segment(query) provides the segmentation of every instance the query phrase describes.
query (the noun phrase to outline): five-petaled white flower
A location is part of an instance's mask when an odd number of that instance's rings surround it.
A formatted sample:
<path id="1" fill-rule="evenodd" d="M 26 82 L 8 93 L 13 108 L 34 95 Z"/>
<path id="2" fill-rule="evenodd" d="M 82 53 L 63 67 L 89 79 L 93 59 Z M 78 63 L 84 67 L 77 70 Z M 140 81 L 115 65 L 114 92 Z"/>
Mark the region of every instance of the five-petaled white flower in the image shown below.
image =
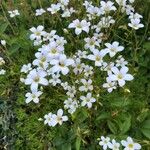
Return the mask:
<path id="1" fill-rule="evenodd" d="M 94 53 L 89 55 L 88 54 L 87 58 L 93 61 L 95 61 L 95 66 L 102 66 L 103 61 L 103 57 L 106 55 L 106 51 L 104 50 L 98 51 L 100 50 L 94 49 L 92 52 Z"/>
<path id="2" fill-rule="evenodd" d="M 119 150 L 120 146 L 120 143 L 116 142 L 113 138 L 112 143 L 108 143 L 108 147 L 113 150 Z"/>
<path id="3" fill-rule="evenodd" d="M 27 85 L 31 85 L 31 89 L 34 90 L 38 89 L 38 85 L 41 84 L 42 85 L 46 85 L 44 86 L 48 85 L 48 81 L 45 77 L 47 76 L 47 73 L 45 71 L 41 70 L 38 70 L 35 69 L 31 70 L 27 76 L 27 78 L 25 80 L 25 84 Z"/>
<path id="4" fill-rule="evenodd" d="M 47 11 L 51 12 L 51 14 L 53 14 L 57 13 L 60 9 L 60 4 L 59 3 L 57 4 L 51 4 L 51 7 L 47 8 Z"/>
<path id="5" fill-rule="evenodd" d="M 56 119 L 55 121 L 56 116 L 57 115 L 53 114 L 51 112 L 47 114 L 44 116 L 45 122 L 44 120 L 44 124 L 48 124 L 48 125 L 53 127 L 57 124 Z"/>
<path id="6" fill-rule="evenodd" d="M 103 150 L 105 150 L 109 147 L 107 146 L 110 145 L 110 138 L 108 137 L 105 138 L 104 136 L 101 136 L 101 142 L 100 140 L 99 145 L 103 146 Z"/>
<path id="7" fill-rule="evenodd" d="M 77 36 L 78 35 L 83 31 L 85 31 L 87 34 L 89 32 L 90 22 L 85 21 L 87 20 L 82 20 L 81 22 L 77 19 L 75 20 L 70 24 L 69 24 L 68 28 L 75 28 L 75 32 Z"/>
<path id="8" fill-rule="evenodd" d="M 41 37 L 47 32 L 43 31 L 44 27 L 41 25 L 40 25 L 36 28 L 34 27 L 30 28 L 30 31 L 34 33 L 30 35 L 30 39 L 33 40 L 37 40 L 37 41 L 41 40 Z"/>
<path id="9" fill-rule="evenodd" d="M 69 67 L 71 64 L 72 66 L 74 62 L 73 59 L 67 59 L 66 55 L 62 54 L 61 56 L 60 54 L 58 59 L 53 59 L 50 63 L 55 66 L 52 67 L 52 71 L 55 73 L 56 72 L 60 72 L 64 75 L 68 74 L 69 70 L 68 66 Z"/>
<path id="10" fill-rule="evenodd" d="M 119 42 L 116 41 L 111 44 L 109 43 L 105 43 L 105 46 L 108 48 L 104 49 L 109 53 L 110 57 L 112 57 L 116 55 L 116 53 L 124 50 L 124 47 L 123 46 L 119 46 Z"/>
<path id="11" fill-rule="evenodd" d="M 129 69 L 126 67 L 122 67 L 120 70 L 116 67 L 112 67 L 111 69 L 113 73 L 114 74 L 109 74 L 109 75 L 108 79 L 112 81 L 118 81 L 119 86 L 123 87 L 125 85 L 125 81 L 129 81 L 133 80 L 133 76 L 132 75 L 127 73 Z"/>
<path id="12" fill-rule="evenodd" d="M 46 12 L 43 8 L 39 8 L 41 9 L 36 9 L 36 14 L 34 15 L 39 16 Z"/>
<path id="13" fill-rule="evenodd" d="M 100 1 L 102 12 L 103 10 L 103 14 L 106 13 L 108 13 L 113 10 L 114 12 L 116 9 L 117 8 L 113 5 L 114 3 L 110 1 L 104 2 L 106 1 Z"/>
<path id="14" fill-rule="evenodd" d="M 125 147 L 124 150 L 140 150 L 141 149 L 141 145 L 137 143 L 135 143 L 131 137 L 127 137 L 127 140 L 126 141 L 124 140 L 121 141 L 121 144 Z"/>
<path id="15" fill-rule="evenodd" d="M 87 92 L 88 90 L 92 91 L 93 89 L 92 80 L 91 79 L 87 80 L 85 79 L 81 79 L 81 81 L 83 85 L 79 87 L 79 91 L 83 91 Z"/>
<path id="16" fill-rule="evenodd" d="M 25 97 L 26 95 L 26 103 L 28 103 L 32 101 L 35 103 L 39 103 L 39 96 L 42 95 L 43 92 L 35 90 L 33 90 L 32 93 L 28 93 L 30 92 L 26 93 Z"/>
<path id="17" fill-rule="evenodd" d="M 131 19 L 131 23 L 128 23 L 128 26 L 136 30 L 140 28 L 143 28 L 144 26 L 144 25 L 140 23 L 140 19 Z"/>
<path id="18" fill-rule="evenodd" d="M 92 107 L 92 103 L 96 102 L 96 100 L 94 97 L 93 98 L 91 93 L 87 93 L 87 95 L 85 96 L 81 96 L 80 99 L 82 100 L 81 105 L 82 106 L 86 106 L 86 104 L 88 108 L 91 108 Z"/>
<path id="19" fill-rule="evenodd" d="M 60 74 L 52 74 L 52 79 L 49 80 L 49 84 L 50 82 L 53 86 L 57 86 L 56 85 L 61 83 L 61 82 L 60 78 L 59 80 Z"/>
<path id="20" fill-rule="evenodd" d="M 63 116 L 63 111 L 64 110 L 60 109 L 57 111 L 57 115 L 55 117 L 56 123 L 60 124 L 58 125 L 63 125 L 61 124 L 65 121 L 68 121 L 68 117 L 67 116 Z"/>

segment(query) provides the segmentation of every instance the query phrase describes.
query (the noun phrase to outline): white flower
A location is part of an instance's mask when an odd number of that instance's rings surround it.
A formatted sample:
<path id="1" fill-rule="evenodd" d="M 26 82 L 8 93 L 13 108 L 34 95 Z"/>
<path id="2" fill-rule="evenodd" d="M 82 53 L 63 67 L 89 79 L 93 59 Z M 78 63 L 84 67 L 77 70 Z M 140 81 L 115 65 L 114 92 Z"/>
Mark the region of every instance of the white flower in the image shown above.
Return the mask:
<path id="1" fill-rule="evenodd" d="M 61 86 L 65 89 L 63 90 L 67 90 L 69 87 L 68 82 L 64 82 L 66 83 L 61 83 Z"/>
<path id="2" fill-rule="evenodd" d="M 50 63 L 55 66 L 52 67 L 52 71 L 55 73 L 56 72 L 60 72 L 64 75 L 68 74 L 69 70 L 68 66 L 69 67 L 71 64 L 72 66 L 74 62 L 73 59 L 67 59 L 66 55 L 60 55 L 57 61 L 56 59 L 51 61 Z"/>
<path id="3" fill-rule="evenodd" d="M 60 6 L 64 8 L 65 5 L 66 7 L 69 3 L 69 0 L 59 0 L 59 3 L 62 5 Z"/>
<path id="4" fill-rule="evenodd" d="M 25 79 L 24 78 L 20 78 L 20 82 L 25 83 Z"/>
<path id="5" fill-rule="evenodd" d="M 76 110 L 76 109 L 78 106 L 77 101 L 71 98 L 68 98 L 68 99 L 64 101 L 64 108 L 69 110 L 67 111 L 71 114 L 73 114 Z"/>
<path id="6" fill-rule="evenodd" d="M 129 0 L 130 3 L 134 3 L 135 0 Z"/>
<path id="7" fill-rule="evenodd" d="M 16 16 L 20 15 L 21 14 L 17 11 L 19 10 L 14 10 L 12 11 L 8 11 L 8 13 L 9 13 L 11 18 L 15 17 Z"/>
<path id="8" fill-rule="evenodd" d="M 112 10 L 115 11 L 116 9 L 117 8 L 113 5 L 114 3 L 110 1 L 104 2 L 106 1 L 100 1 L 102 11 L 104 11 L 103 15 L 104 13 L 108 13 Z"/>
<path id="9" fill-rule="evenodd" d="M 56 41 L 52 41 L 54 42 L 51 42 L 47 45 L 42 48 L 41 51 L 44 55 L 48 57 L 50 61 L 54 59 L 57 59 L 60 55 L 61 54 L 62 54 L 64 50 L 64 46 L 60 46 L 62 45 L 58 46 L 58 43 L 57 45 Z"/>
<path id="10" fill-rule="evenodd" d="M 0 70 L 0 75 L 3 75 L 7 72 L 3 69 Z"/>
<path id="11" fill-rule="evenodd" d="M 107 78 L 106 81 L 107 79 L 107 83 L 105 83 L 104 82 L 103 87 L 106 88 L 109 93 L 111 93 L 115 88 L 116 90 L 116 82 L 113 82 Z"/>
<path id="12" fill-rule="evenodd" d="M 60 15 L 63 17 L 70 17 L 73 12 L 74 14 L 75 10 L 72 8 L 68 9 L 65 9 L 63 13 L 63 14 Z"/>
<path id="13" fill-rule="evenodd" d="M 100 50 L 94 49 L 92 52 L 94 53 L 89 55 L 88 54 L 87 58 L 93 61 L 95 61 L 95 66 L 101 66 L 103 62 L 103 58 L 106 54 L 106 51 L 104 50 L 98 51 Z"/>
<path id="14" fill-rule="evenodd" d="M 104 71 L 107 71 L 108 76 L 110 74 L 112 74 L 112 72 L 111 68 L 114 67 L 114 63 L 112 62 L 108 63 L 110 64 L 104 63 L 103 62 L 104 67 L 103 65 Z"/>
<path id="15" fill-rule="evenodd" d="M 81 62 L 80 58 L 76 58 L 78 59 L 75 59 L 75 63 L 73 65 L 74 68 L 73 71 L 76 75 L 79 74 L 81 74 L 83 70 L 84 66 L 84 63 L 81 63 Z"/>
<path id="16" fill-rule="evenodd" d="M 51 4 L 51 7 L 47 8 L 47 11 L 51 12 L 51 14 L 53 14 L 57 13 L 60 9 L 60 4 L 59 3 L 57 4 Z"/>
<path id="17" fill-rule="evenodd" d="M 31 69 L 32 71 L 31 63 L 27 64 L 26 66 L 26 64 L 22 66 L 21 71 L 21 72 L 26 73 L 28 73 Z"/>
<path id="18" fill-rule="evenodd" d="M 141 145 L 137 143 L 135 143 L 131 137 L 128 137 L 126 141 L 124 140 L 121 141 L 121 144 L 125 147 L 124 150 L 140 150 L 141 149 Z"/>
<path id="19" fill-rule="evenodd" d="M 48 56 L 40 52 L 36 52 L 38 53 L 35 53 L 35 55 L 37 59 L 34 60 L 32 64 L 35 66 L 39 66 L 38 67 L 43 69 L 47 69 L 48 65 Z"/>
<path id="20" fill-rule="evenodd" d="M 121 55 L 117 58 L 116 62 L 116 66 L 119 67 L 119 66 L 123 67 L 127 65 L 129 63 L 126 61 L 125 60 Z"/>
<path id="21" fill-rule="evenodd" d="M 84 40 L 86 43 L 84 47 L 86 49 L 90 49 L 91 51 L 95 49 L 96 45 L 98 48 L 100 46 L 99 42 L 98 42 L 96 37 L 91 37 L 93 38 L 85 38 Z"/>
<path id="22" fill-rule="evenodd" d="M 135 11 L 133 7 L 131 5 L 127 5 L 123 8 L 121 9 L 125 9 L 127 15 L 129 15 Z M 123 11 L 124 13 L 124 10 Z"/>
<path id="23" fill-rule="evenodd" d="M 40 41 L 42 36 L 47 32 L 43 31 L 44 27 L 41 25 L 40 25 L 36 28 L 34 27 L 30 28 L 30 31 L 34 33 L 30 35 L 30 39 L 33 40 L 35 40 Z"/>
<path id="24" fill-rule="evenodd" d="M 65 121 L 68 121 L 68 117 L 67 116 L 63 116 L 63 111 L 64 110 L 60 109 L 57 111 L 57 115 L 55 117 L 56 122 L 60 125 L 63 125 L 61 124 Z"/>
<path id="25" fill-rule="evenodd" d="M 31 89 L 33 90 L 37 90 L 39 84 L 44 85 L 48 85 L 48 80 L 45 78 L 47 75 L 44 71 L 40 70 L 36 71 L 38 70 L 34 69 L 32 70 L 31 70 L 27 76 L 27 78 L 25 80 L 25 84 L 27 85 L 31 85 Z"/>
<path id="26" fill-rule="evenodd" d="M 36 16 L 39 16 L 46 12 L 43 8 L 39 8 L 41 9 L 36 9 Z"/>
<path id="27" fill-rule="evenodd" d="M 77 19 L 75 20 L 70 24 L 69 24 L 68 28 L 75 28 L 75 32 L 77 36 L 78 35 L 83 31 L 85 31 L 87 34 L 89 32 L 90 22 L 85 21 L 87 20 L 82 20 L 81 22 Z"/>
<path id="28" fill-rule="evenodd" d="M 75 86 L 68 86 L 67 91 L 67 93 L 66 94 L 70 97 L 72 98 L 75 97 L 76 91 Z"/>
<path id="29" fill-rule="evenodd" d="M 131 74 L 127 74 L 128 70 L 130 70 L 126 67 L 122 67 L 120 70 L 116 67 L 112 67 L 112 69 L 111 69 L 114 74 L 110 74 L 108 78 L 109 80 L 114 81 L 118 81 L 119 86 L 123 87 L 125 85 L 125 81 L 129 81 L 133 80 L 133 76 Z"/>
<path id="30" fill-rule="evenodd" d="M 120 146 L 119 142 L 118 144 L 113 138 L 112 143 L 108 143 L 108 147 L 113 150 L 119 150 Z"/>
<path id="31" fill-rule="evenodd" d="M 80 99 L 82 100 L 81 105 L 82 106 L 86 106 L 86 104 L 88 108 L 91 108 L 92 106 L 92 102 L 93 104 L 96 100 L 97 99 L 93 98 L 91 93 L 87 93 L 87 95 L 85 96 L 81 96 Z"/>
<path id="32" fill-rule="evenodd" d="M 35 39 L 34 44 L 34 46 L 39 46 L 42 42 L 42 40 L 40 38 L 39 40 Z"/>
<path id="33" fill-rule="evenodd" d="M 140 28 L 143 28 L 144 26 L 144 25 L 140 23 L 140 19 L 131 19 L 131 23 L 128 23 L 128 26 L 136 30 Z"/>
<path id="34" fill-rule="evenodd" d="M 45 32 L 47 33 L 44 34 L 43 41 L 50 41 L 50 42 L 55 40 L 57 36 L 56 34 L 56 30 L 51 30 L 51 32 L 49 33 Z"/>
<path id="35" fill-rule="evenodd" d="M 39 103 L 39 96 L 42 95 L 43 92 L 35 90 L 33 91 L 31 92 L 33 93 L 28 93 L 30 92 L 26 93 L 25 97 L 26 95 L 26 103 L 28 103 L 32 101 L 35 103 Z"/>
<path id="36" fill-rule="evenodd" d="M 53 86 L 57 86 L 56 85 L 61 83 L 61 80 L 59 79 L 60 75 L 58 74 L 53 74 L 52 77 L 53 78 L 49 80 L 49 84 L 50 82 Z"/>
<path id="37" fill-rule="evenodd" d="M 92 80 L 91 79 L 87 80 L 85 79 L 81 79 L 81 81 L 83 85 L 84 86 L 80 86 L 79 89 L 79 91 L 83 91 L 87 92 L 88 90 L 92 91 L 93 89 Z"/>
<path id="38" fill-rule="evenodd" d="M 110 16 L 106 16 L 108 17 L 102 17 L 100 22 L 96 25 L 92 26 L 92 29 L 96 29 L 96 32 L 99 33 L 100 32 L 102 28 L 109 28 L 111 24 L 114 24 L 115 22 L 115 20 Z"/>
<path id="39" fill-rule="evenodd" d="M 88 51 L 84 51 L 78 50 L 76 54 L 79 58 L 86 58 L 87 52 Z"/>
<path id="40" fill-rule="evenodd" d="M 5 60 L 1 57 L 0 58 L 0 66 L 4 65 L 5 64 Z"/>
<path id="41" fill-rule="evenodd" d="M 108 48 L 104 49 L 109 53 L 110 57 L 112 57 L 116 55 L 116 53 L 124 50 L 124 47 L 123 46 L 119 46 L 119 42 L 115 42 L 117 41 L 113 42 L 112 44 L 108 43 L 105 43 L 105 46 Z"/>
<path id="42" fill-rule="evenodd" d="M 44 120 L 44 124 L 48 124 L 50 126 L 54 127 L 57 123 L 55 117 L 56 119 L 56 115 L 51 113 L 52 112 L 49 113 L 44 116 L 45 122 Z"/>
<path id="43" fill-rule="evenodd" d="M 94 72 L 93 71 L 93 67 L 88 65 L 87 65 L 85 66 L 84 67 L 84 75 L 87 77 L 93 74 Z"/>
<path id="44" fill-rule="evenodd" d="M 139 19 L 144 17 L 140 15 L 141 14 L 135 13 L 130 13 L 129 19 Z"/>
<path id="45" fill-rule="evenodd" d="M 108 137 L 105 138 L 104 136 L 101 136 L 101 142 L 100 140 L 99 145 L 103 146 L 103 150 L 105 150 L 109 147 L 107 146 L 110 145 L 110 138 Z"/>
<path id="46" fill-rule="evenodd" d="M 1 41 L 1 45 L 5 46 L 6 45 L 6 41 L 5 40 L 1 40 L 0 43 Z"/>
<path id="47" fill-rule="evenodd" d="M 119 4 L 117 5 L 124 6 L 125 6 L 127 1 L 128 0 L 114 0 Z"/>

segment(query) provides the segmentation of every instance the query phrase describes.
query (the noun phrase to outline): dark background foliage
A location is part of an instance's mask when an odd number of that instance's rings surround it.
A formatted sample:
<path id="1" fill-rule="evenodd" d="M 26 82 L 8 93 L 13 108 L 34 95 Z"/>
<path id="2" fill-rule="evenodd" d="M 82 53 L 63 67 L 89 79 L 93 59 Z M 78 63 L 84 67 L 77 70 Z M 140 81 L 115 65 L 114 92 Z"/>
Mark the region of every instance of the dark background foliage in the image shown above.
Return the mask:
<path id="1" fill-rule="evenodd" d="M 45 0 L 41 1 L 35 0 L 18 0 L 10 1 L 0 0 L 0 39 L 6 39 L 8 46 L 7 51 L 0 53 L 6 61 L 6 69 L 7 71 L 5 76 L 0 76 L 0 145 L 0 149 L 29 150 L 54 150 L 69 150 L 74 149 L 79 150 L 94 150 L 99 149 L 97 138 L 104 135 L 120 140 L 127 137 L 129 135 L 134 138 L 144 147 L 141 149 L 149 150 L 150 146 L 150 112 L 149 108 L 150 98 L 150 41 L 148 41 L 148 37 L 150 37 L 149 23 L 150 23 L 150 0 L 136 0 L 136 10 L 144 16 L 142 21 L 146 28 L 141 29 L 131 36 L 126 36 L 125 32 L 125 27 L 120 27 L 117 32 L 111 32 L 114 39 L 123 41 L 127 45 L 126 50 L 123 55 L 129 62 L 131 70 L 135 78 L 133 82 L 127 84 L 127 86 L 122 89 L 118 89 L 111 94 L 101 94 L 99 101 L 101 102 L 93 112 L 83 108 L 83 109 L 75 113 L 71 121 L 61 126 L 54 128 L 50 128 L 42 124 L 44 123 L 37 120 L 50 110 L 55 111 L 58 107 L 55 101 L 62 98 L 55 93 L 53 88 L 49 88 L 47 94 L 43 96 L 40 104 L 36 105 L 32 104 L 28 105 L 25 104 L 25 99 L 24 95 L 27 90 L 27 88 L 20 83 L 20 69 L 23 64 L 33 61 L 34 54 L 37 50 L 32 45 L 29 39 L 29 28 L 43 23 L 43 18 L 41 17 L 37 20 L 33 14 L 35 9 L 40 7 L 41 4 L 45 8 L 50 3 Z M 61 23 L 56 25 L 54 21 L 66 23 L 68 20 L 59 20 L 56 16 L 54 20 L 50 20 L 49 16 L 45 16 L 45 21 L 44 23 L 49 32 L 53 28 L 60 30 Z M 21 9 L 21 16 L 15 20 L 11 20 L 12 27 L 6 19 L 7 11 L 15 8 Z M 73 6 L 76 1 L 72 1 Z M 77 1 L 79 6 L 81 1 Z"/>

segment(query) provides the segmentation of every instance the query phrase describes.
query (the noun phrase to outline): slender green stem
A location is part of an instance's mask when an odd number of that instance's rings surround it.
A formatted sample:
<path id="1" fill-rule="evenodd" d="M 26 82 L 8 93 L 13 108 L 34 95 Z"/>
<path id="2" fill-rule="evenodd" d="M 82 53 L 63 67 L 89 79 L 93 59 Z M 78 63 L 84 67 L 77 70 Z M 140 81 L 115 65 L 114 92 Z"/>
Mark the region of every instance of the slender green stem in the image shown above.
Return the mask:
<path id="1" fill-rule="evenodd" d="M 15 35 L 15 31 L 13 27 L 8 19 L 4 9 L 2 4 L 0 4 L 1 6 L 2 11 L 5 19 L 8 23 L 10 27 L 11 28 L 14 35 Z"/>

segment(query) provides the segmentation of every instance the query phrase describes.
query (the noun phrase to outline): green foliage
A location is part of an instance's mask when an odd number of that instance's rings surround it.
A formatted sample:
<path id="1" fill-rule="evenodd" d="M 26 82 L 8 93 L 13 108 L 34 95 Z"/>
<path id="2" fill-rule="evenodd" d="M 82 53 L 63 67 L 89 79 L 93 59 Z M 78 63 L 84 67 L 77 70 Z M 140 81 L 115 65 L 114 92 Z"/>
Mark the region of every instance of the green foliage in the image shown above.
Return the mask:
<path id="1" fill-rule="evenodd" d="M 45 22 L 43 22 L 43 17 L 35 18 L 33 14 L 35 9 L 40 7 L 39 0 L 16 0 L 13 2 L 0 2 L 1 7 L 0 12 L 0 39 L 5 39 L 8 44 L 8 48 L 0 54 L 6 57 L 6 67 L 7 72 L 5 76 L 0 76 L 0 114 L 1 112 L 0 121 L 1 133 L 0 138 L 3 140 L 0 149 L 5 146 L 8 148 L 18 150 L 48 150 L 48 148 L 52 150 L 94 150 L 99 149 L 97 138 L 104 135 L 121 140 L 129 135 L 134 137 L 139 143 L 143 145 L 143 150 L 149 150 L 150 144 L 150 112 L 149 108 L 150 90 L 150 42 L 146 39 L 150 37 L 149 24 L 150 21 L 149 16 L 149 1 L 145 0 L 144 2 L 140 0 L 137 3 L 138 8 L 144 16 L 145 29 L 141 29 L 139 33 L 135 33 L 135 37 L 125 35 L 128 33 L 127 27 L 122 25 L 119 26 L 117 32 L 112 31 L 110 38 L 120 40 L 127 45 L 126 51 L 123 54 L 130 63 L 131 65 L 131 71 L 134 75 L 134 81 L 122 89 L 118 89 L 111 94 L 100 94 L 103 92 L 99 90 L 100 97 L 97 103 L 97 107 L 92 111 L 83 108 L 79 110 L 71 116 L 71 121 L 70 121 L 62 126 L 53 128 L 42 125 L 44 123 L 37 120 L 50 111 L 54 111 L 60 107 L 54 102 L 59 100 L 59 105 L 62 106 L 62 96 L 57 94 L 52 87 L 45 89 L 48 93 L 42 96 L 41 104 L 35 105 L 36 104 L 26 105 L 24 95 L 27 90 L 20 82 L 20 69 L 22 65 L 32 61 L 34 54 L 36 50 L 33 46 L 29 39 L 29 28 L 35 25 L 41 24 L 45 24 L 47 30 L 58 29 L 59 34 L 63 33 L 61 23 L 67 25 L 70 20 L 60 20 L 59 15 L 50 20 L 48 15 L 45 15 Z M 15 20 L 9 18 L 9 16 L 7 21 L 2 10 L 2 6 L 7 16 L 8 16 L 7 11 L 13 8 L 18 8 L 23 13 Z M 68 39 L 68 42 L 73 41 L 66 49 L 70 50 L 67 53 L 71 54 L 73 52 L 72 45 L 76 45 L 76 48 L 79 49 L 83 47 L 83 43 L 79 39 L 75 40 L 73 36 Z M 56 0 L 51 1 L 42 0 L 42 6 L 45 7 L 51 2 L 51 3 Z M 96 82 L 102 83 L 103 79 L 98 78 Z M 72 0 L 72 6 L 77 2 Z M 82 19 L 82 11 L 79 13 Z M 77 6 L 80 6 L 80 0 Z M 8 138 L 2 139 L 6 136 Z"/>

